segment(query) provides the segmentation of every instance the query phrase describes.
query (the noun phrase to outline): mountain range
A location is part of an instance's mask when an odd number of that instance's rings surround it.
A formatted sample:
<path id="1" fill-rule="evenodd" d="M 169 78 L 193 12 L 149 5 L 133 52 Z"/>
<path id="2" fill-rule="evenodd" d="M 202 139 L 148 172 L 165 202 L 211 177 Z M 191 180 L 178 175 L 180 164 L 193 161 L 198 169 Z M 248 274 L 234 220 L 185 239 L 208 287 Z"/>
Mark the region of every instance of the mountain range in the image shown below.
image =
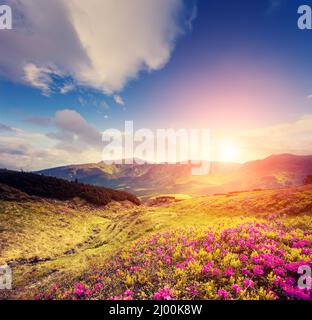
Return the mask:
<path id="1" fill-rule="evenodd" d="M 273 155 L 264 159 L 248 162 L 242 164 L 236 163 L 211 162 L 210 173 L 200 176 L 195 176 L 191 174 L 192 164 L 115 164 L 109 165 L 104 162 L 89 164 L 75 165 L 71 165 L 43 170 L 38 172 L 43 175 L 56 177 L 72 181 L 78 180 L 79 182 L 112 188 L 131 192 L 142 197 L 147 196 L 163 194 L 183 194 L 198 195 L 259 189 L 271 189 L 302 185 L 306 178 L 312 174 L 312 156 L 303 156 L 288 154 L 283 154 L 279 155 Z"/>

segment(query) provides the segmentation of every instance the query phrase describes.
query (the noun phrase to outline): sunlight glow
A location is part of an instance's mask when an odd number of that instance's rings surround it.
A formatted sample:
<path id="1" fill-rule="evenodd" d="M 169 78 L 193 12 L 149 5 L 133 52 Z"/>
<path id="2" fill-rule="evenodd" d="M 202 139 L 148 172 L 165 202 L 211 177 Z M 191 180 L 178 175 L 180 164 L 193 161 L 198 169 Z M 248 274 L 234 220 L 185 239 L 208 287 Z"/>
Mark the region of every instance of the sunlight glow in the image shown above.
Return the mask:
<path id="1" fill-rule="evenodd" d="M 219 160 L 223 162 L 235 162 L 239 161 L 240 156 L 240 152 L 239 147 L 232 142 L 228 141 L 223 141 L 219 143 L 218 150 L 219 148 L 218 156 Z"/>

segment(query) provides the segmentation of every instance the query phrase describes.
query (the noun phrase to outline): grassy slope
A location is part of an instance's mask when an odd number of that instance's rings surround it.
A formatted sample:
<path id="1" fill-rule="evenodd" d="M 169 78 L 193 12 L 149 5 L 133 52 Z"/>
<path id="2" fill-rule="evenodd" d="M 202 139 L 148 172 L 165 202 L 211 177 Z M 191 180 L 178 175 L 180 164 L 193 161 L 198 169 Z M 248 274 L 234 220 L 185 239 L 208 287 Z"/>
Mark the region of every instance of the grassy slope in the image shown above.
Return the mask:
<path id="1" fill-rule="evenodd" d="M 98 208 L 80 203 L 53 201 L 0 202 L 0 265 L 9 262 L 14 265 L 13 269 L 14 277 L 14 291 L 9 294 L 14 297 L 32 297 L 33 289 L 45 286 L 63 278 L 69 279 L 87 271 L 90 265 L 100 265 L 120 248 L 141 237 L 159 230 L 189 226 L 207 226 L 222 222 L 234 224 L 238 224 L 242 221 L 278 217 L 297 228 L 312 228 L 312 185 L 301 188 L 242 193 L 189 199 L 169 206 L 154 208 L 142 207 L 135 207 L 129 204 L 112 203 L 105 208 Z"/>

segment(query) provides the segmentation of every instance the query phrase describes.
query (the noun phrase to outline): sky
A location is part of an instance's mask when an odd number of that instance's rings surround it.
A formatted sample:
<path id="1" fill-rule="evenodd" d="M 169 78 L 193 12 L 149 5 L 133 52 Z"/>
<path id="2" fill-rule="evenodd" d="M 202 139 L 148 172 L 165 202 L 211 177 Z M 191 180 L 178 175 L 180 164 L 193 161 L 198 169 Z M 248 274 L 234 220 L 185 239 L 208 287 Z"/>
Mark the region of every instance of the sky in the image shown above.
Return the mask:
<path id="1" fill-rule="evenodd" d="M 300 30 L 297 26 L 299 4 L 312 5 L 312 1 L 280 0 L 223 0 L 91 0 L 87 2 L 78 0 L 1 0 L 0 4 L 11 5 L 13 13 L 13 30 L 0 30 L 0 167 L 33 170 L 76 163 L 98 162 L 102 160 L 101 132 L 110 128 L 123 129 L 125 121 L 133 121 L 135 129 L 146 128 L 152 130 L 169 128 L 200 129 L 211 129 L 211 160 L 244 162 L 279 153 L 312 154 L 312 30 Z"/>

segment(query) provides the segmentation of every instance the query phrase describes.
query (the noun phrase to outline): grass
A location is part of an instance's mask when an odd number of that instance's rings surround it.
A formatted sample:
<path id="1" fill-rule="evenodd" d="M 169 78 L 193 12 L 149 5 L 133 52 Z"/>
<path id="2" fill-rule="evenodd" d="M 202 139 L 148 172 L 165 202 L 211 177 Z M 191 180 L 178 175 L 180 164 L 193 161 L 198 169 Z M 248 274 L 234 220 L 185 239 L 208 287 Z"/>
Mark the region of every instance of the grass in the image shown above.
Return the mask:
<path id="1" fill-rule="evenodd" d="M 111 203 L 105 207 L 91 206 L 81 201 L 64 202 L 51 200 L 15 202 L 0 201 L 0 265 L 9 263 L 13 266 L 14 282 L 14 290 L 0 293 L 9 298 L 33 298 L 34 291 L 50 285 L 55 282 L 69 281 L 89 272 L 91 267 L 102 265 L 120 249 L 131 244 L 137 240 L 159 231 L 186 227 L 204 228 L 218 224 L 235 226 L 248 221 L 263 221 L 274 218 L 282 221 L 292 228 L 311 229 L 312 225 L 312 185 L 299 188 L 238 193 L 215 196 L 206 196 L 188 199 L 167 206 L 154 208 L 143 206 L 137 207 L 129 203 Z"/>

